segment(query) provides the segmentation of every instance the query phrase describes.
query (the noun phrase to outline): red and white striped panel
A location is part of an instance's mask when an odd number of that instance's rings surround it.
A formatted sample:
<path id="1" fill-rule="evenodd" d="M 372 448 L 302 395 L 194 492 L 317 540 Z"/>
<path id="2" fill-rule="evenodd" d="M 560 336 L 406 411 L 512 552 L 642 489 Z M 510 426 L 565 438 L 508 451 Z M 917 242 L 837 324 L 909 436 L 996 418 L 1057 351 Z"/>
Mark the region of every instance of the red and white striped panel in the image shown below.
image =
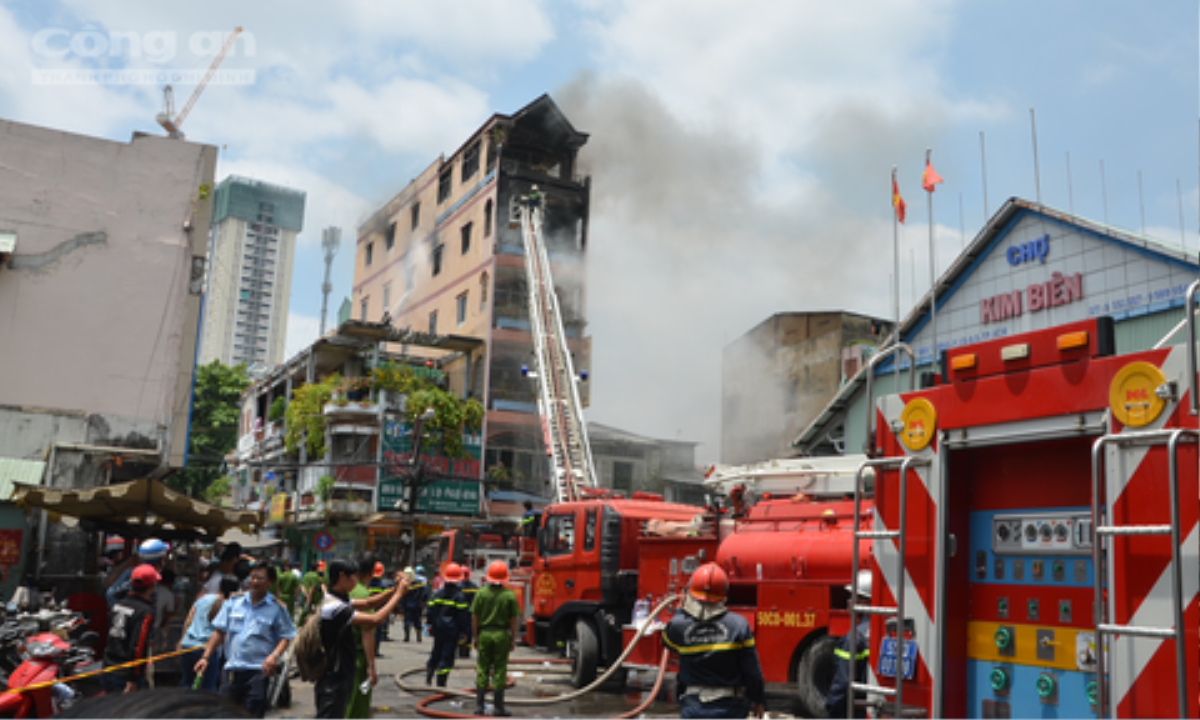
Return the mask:
<path id="1" fill-rule="evenodd" d="M 1109 539 L 1108 585 L 1109 617 L 1115 624 L 1148 627 L 1173 627 L 1170 536 L 1140 536 Z M 1175 642 L 1158 638 L 1109 636 L 1110 697 L 1115 717 L 1177 717 Z M 1170 522 L 1169 475 L 1166 447 L 1133 446 L 1124 448 L 1109 446 L 1105 460 L 1109 524 L 1129 525 L 1166 524 Z M 1181 508 L 1181 557 L 1189 674 L 1189 702 L 1196 703 L 1197 633 L 1200 622 L 1198 599 L 1200 592 L 1200 508 L 1197 503 L 1197 461 L 1194 446 L 1184 446 L 1179 465 Z M 1169 405 L 1152 425 L 1141 428 L 1128 428 L 1130 432 L 1180 427 L 1196 427 L 1196 419 L 1189 414 L 1187 395 L 1178 403 Z M 1165 377 L 1182 389 L 1187 389 L 1186 346 L 1175 346 L 1160 366 Z M 1195 717 L 1194 703 L 1188 715 Z"/>
<path id="2" fill-rule="evenodd" d="M 940 638 L 936 628 L 937 614 L 934 597 L 937 548 L 934 541 L 939 535 L 937 498 L 943 497 L 942 479 L 938 471 L 938 443 L 936 437 L 925 449 L 914 453 L 901 444 L 891 428 L 901 427 L 900 417 L 905 405 L 905 396 L 889 395 L 878 400 L 877 431 L 893 435 L 885 445 L 893 445 L 911 456 L 929 458 L 929 464 L 911 468 L 906 476 L 907 493 L 906 558 L 903 585 L 906 617 L 912 620 L 919 651 L 916 683 L 905 683 L 904 705 L 921 704 L 932 712 L 933 690 L 937 685 L 934 670 L 939 666 Z M 895 606 L 901 582 L 897 574 L 898 540 L 875 540 L 873 547 L 876 575 L 884 581 L 873 602 L 885 606 Z M 873 530 L 886 531 L 899 529 L 898 469 L 890 470 L 888 488 L 877 480 Z M 882 637 L 882 633 L 872 627 L 872 638 Z"/>

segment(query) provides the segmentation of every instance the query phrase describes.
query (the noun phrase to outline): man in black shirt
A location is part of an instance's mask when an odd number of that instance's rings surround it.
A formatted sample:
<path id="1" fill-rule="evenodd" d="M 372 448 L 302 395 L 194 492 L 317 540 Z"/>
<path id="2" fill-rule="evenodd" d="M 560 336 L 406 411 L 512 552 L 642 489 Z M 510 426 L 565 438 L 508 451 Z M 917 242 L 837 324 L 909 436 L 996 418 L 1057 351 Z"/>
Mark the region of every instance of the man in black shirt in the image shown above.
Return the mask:
<path id="1" fill-rule="evenodd" d="M 155 612 L 155 608 L 150 599 L 161 577 L 151 564 L 141 564 L 132 571 L 129 593 L 116 603 L 110 612 L 110 630 L 103 661 L 104 668 L 121 665 L 149 657 Z M 105 692 L 111 694 L 130 692 L 145 686 L 146 664 L 142 663 L 132 667 L 108 672 L 101 675 L 101 685 Z"/>
<path id="2" fill-rule="evenodd" d="M 327 569 L 329 595 L 321 607 L 321 636 L 327 659 L 326 674 L 314 684 L 318 718 L 344 718 L 353 687 L 357 650 L 353 633 L 348 631 L 351 626 L 361 627 L 366 632 L 374 629 L 386 621 L 408 588 L 408 578 L 397 577 L 395 587 L 388 591 L 363 600 L 349 598 L 349 593 L 358 583 L 357 566 L 348 560 L 338 559 L 329 563 Z M 373 614 L 358 611 L 374 609 L 380 605 L 384 606 Z"/>

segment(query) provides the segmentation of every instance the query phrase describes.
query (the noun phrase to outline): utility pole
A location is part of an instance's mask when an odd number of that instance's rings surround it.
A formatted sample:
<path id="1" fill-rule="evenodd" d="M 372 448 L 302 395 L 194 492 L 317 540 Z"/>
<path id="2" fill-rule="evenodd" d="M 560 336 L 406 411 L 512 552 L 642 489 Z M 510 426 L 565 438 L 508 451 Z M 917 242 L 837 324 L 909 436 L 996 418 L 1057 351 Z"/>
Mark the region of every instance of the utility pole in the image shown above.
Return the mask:
<path id="1" fill-rule="evenodd" d="M 332 287 L 330 280 L 332 262 L 340 246 L 341 230 L 337 227 L 328 227 L 323 232 L 322 248 L 325 258 L 325 269 L 324 282 L 322 286 L 323 299 L 322 301 L 320 331 L 319 336 L 323 337 L 326 330 L 327 304 Z"/>

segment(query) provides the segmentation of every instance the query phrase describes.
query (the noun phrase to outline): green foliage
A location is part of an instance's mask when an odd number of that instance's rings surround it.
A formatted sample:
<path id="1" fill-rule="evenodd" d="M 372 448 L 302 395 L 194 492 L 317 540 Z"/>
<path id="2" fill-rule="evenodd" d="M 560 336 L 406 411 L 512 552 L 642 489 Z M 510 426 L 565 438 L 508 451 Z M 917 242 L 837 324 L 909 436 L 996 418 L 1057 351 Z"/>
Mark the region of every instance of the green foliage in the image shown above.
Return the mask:
<path id="1" fill-rule="evenodd" d="M 282 396 L 278 396 L 271 404 L 268 413 L 268 417 L 269 421 L 274 422 L 284 419 L 286 408 L 286 399 Z"/>
<path id="2" fill-rule="evenodd" d="M 244 363 L 231 367 L 215 361 L 197 368 L 191 416 L 188 451 L 188 467 L 168 477 L 165 481 L 167 485 L 194 498 L 207 497 L 207 488 L 220 477 L 220 470 L 225 456 L 237 447 L 241 395 L 250 384 Z"/>
<path id="3" fill-rule="evenodd" d="M 335 373 L 318 383 L 302 386 L 294 390 L 292 399 L 286 410 L 286 431 L 284 436 L 286 451 L 291 454 L 297 454 L 307 432 L 307 445 L 308 459 L 313 460 L 322 458 L 326 455 L 325 440 L 325 419 L 323 413 L 324 405 L 328 403 L 341 380 L 341 376 Z"/>
<path id="4" fill-rule="evenodd" d="M 233 478 L 226 476 L 220 476 L 213 480 L 204 491 L 204 498 L 208 503 L 219 505 L 224 497 L 230 493 L 233 483 Z"/>
<path id="5" fill-rule="evenodd" d="M 382 390 L 390 390 L 403 394 L 407 394 L 421 387 L 428 385 L 428 381 L 417 377 L 411 365 L 388 362 L 381 364 L 372 371 L 372 377 L 375 387 Z"/>
<path id="6" fill-rule="evenodd" d="M 318 479 L 317 485 L 315 491 L 316 498 L 320 501 L 323 511 L 327 513 L 329 512 L 334 490 L 336 483 L 336 478 L 329 475 L 325 475 Z"/>
<path id="7" fill-rule="evenodd" d="M 481 428 L 484 414 L 483 406 L 475 400 L 461 400 L 449 392 L 432 385 L 409 393 L 407 401 L 408 420 L 415 425 L 417 418 L 428 408 L 434 408 L 435 416 L 424 423 L 423 432 L 436 442 L 440 442 L 443 452 L 450 457 L 462 457 L 465 453 L 461 437 L 464 430 L 477 430 Z"/>

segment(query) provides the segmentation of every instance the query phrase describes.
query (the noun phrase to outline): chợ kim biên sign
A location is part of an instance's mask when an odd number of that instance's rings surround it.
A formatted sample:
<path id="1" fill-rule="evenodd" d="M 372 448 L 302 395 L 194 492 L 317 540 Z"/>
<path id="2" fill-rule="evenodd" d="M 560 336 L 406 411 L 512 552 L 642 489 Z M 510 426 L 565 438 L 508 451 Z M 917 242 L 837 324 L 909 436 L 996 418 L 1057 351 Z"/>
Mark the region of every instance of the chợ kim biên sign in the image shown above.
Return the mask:
<path id="1" fill-rule="evenodd" d="M 1065 274 L 1055 271 L 1047 281 L 1029 284 L 1024 290 L 1013 290 L 980 300 L 980 323 L 985 324 L 1006 320 L 1021 316 L 1025 312 L 1035 312 L 1080 301 L 1084 298 L 1082 273 Z M 1035 262 L 1045 263 L 1049 250 L 1049 234 L 1034 240 L 1009 247 L 1005 253 L 1010 266 L 1016 267 L 1024 263 Z"/>

